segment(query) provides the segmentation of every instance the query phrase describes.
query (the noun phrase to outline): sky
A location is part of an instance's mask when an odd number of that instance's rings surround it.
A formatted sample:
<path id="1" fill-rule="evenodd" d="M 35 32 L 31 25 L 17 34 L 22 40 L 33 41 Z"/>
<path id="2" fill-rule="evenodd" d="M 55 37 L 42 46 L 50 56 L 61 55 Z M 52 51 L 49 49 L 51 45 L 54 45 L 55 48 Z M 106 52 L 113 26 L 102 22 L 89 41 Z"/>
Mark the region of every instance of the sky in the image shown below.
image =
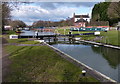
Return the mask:
<path id="1" fill-rule="evenodd" d="M 21 3 L 17 4 L 17 9 L 14 5 L 13 7 L 13 11 L 12 9 L 11 14 L 13 20 L 20 20 L 24 22 L 28 25 L 32 25 L 33 23 L 33 22 L 41 20 L 48 21 L 58 21 L 67 19 L 69 16 L 70 18 L 73 17 L 73 13 L 78 14 L 89 14 L 91 18 L 92 7 L 93 8 L 95 4 L 100 2 L 101 1 L 99 0 L 99 2 L 38 2 L 30 3 L 24 4 L 26 3 Z M 104 0 L 101 0 L 102 1 Z"/>

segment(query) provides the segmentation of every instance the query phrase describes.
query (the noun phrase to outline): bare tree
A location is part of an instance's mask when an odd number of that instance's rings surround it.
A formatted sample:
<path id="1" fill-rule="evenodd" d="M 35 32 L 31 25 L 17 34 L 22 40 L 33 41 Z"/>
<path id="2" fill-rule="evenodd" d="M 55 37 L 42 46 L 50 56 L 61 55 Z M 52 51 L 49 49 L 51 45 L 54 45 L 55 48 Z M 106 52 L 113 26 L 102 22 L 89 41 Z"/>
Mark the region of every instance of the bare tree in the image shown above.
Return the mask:
<path id="1" fill-rule="evenodd" d="M 108 14 L 110 18 L 116 17 L 120 17 L 120 2 L 111 2 L 110 6 L 109 4 Z"/>
<path id="2" fill-rule="evenodd" d="M 2 2 L 2 30 L 4 30 L 4 25 L 8 25 L 8 22 L 10 19 L 11 18 L 10 13 L 11 10 L 7 2 Z"/>
<path id="3" fill-rule="evenodd" d="M 23 21 L 17 20 L 13 21 L 11 21 L 10 24 L 14 29 L 21 27 L 26 27 L 26 25 Z"/>
<path id="4" fill-rule="evenodd" d="M 2 6 L 2 12 L 1 10 L 2 14 L 2 29 L 4 32 L 4 25 L 9 25 L 10 20 L 11 22 L 11 18 L 12 16 L 10 14 L 11 10 L 15 9 L 19 10 L 19 6 L 17 5 L 24 4 L 29 4 L 29 2 L 4 2 L 3 0 L 2 4 L 1 3 L 0 6 L 1 4 Z M 31 1 L 31 3 L 32 3 L 32 2 Z"/>

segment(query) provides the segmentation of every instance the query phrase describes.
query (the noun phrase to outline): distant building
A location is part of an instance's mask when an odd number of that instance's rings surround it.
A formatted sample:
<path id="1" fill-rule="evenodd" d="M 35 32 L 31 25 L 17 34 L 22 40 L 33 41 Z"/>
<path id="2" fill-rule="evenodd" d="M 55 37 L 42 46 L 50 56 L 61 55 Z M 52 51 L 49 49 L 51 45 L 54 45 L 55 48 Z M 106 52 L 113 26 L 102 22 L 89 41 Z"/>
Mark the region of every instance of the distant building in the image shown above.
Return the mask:
<path id="1" fill-rule="evenodd" d="M 5 28 L 3 29 L 8 30 L 13 30 L 13 28 L 12 27 L 8 25 L 7 27 L 7 25 L 3 27 Z"/>
<path id="2" fill-rule="evenodd" d="M 77 27 L 86 27 L 86 25 L 89 21 L 90 23 L 90 19 L 89 15 L 75 15 L 75 12 L 73 15 L 74 26 Z"/>

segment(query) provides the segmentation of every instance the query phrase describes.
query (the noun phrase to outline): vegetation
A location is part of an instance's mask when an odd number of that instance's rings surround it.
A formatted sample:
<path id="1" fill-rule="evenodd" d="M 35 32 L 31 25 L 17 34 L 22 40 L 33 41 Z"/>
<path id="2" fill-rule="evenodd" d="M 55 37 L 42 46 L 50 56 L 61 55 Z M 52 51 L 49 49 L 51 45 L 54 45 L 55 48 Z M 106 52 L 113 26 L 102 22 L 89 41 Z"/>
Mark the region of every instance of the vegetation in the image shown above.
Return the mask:
<path id="1" fill-rule="evenodd" d="M 119 8 L 120 6 L 120 2 L 100 2 L 102 3 L 95 4 L 95 5 L 92 11 L 92 20 L 95 21 L 109 21 L 109 25 L 111 26 L 115 26 L 116 24 L 116 22 L 117 24 L 119 20 L 120 22 L 120 12 Z"/>
<path id="2" fill-rule="evenodd" d="M 7 35 L 16 34 L 16 32 L 11 30 L 9 31 L 5 31 L 3 32 Z"/>
<path id="3" fill-rule="evenodd" d="M 110 2 L 104 2 L 96 4 L 95 5 L 92 11 L 92 20 L 99 21 L 108 21 L 107 9 L 108 9 Z M 98 11 L 98 9 L 99 9 L 99 10 Z"/>
<path id="4" fill-rule="evenodd" d="M 106 31 L 108 32 L 101 31 L 99 36 L 97 36 L 93 35 L 89 35 L 75 36 L 77 37 L 81 37 L 81 39 L 86 40 L 90 40 L 98 42 L 107 43 L 105 44 L 115 45 L 119 46 L 120 45 L 119 41 L 120 43 L 120 39 L 118 37 L 120 36 L 119 32 L 120 33 L 119 31 L 114 31 L 116 30 L 112 31 L 114 30 L 110 31 Z M 69 34 L 67 33 L 71 30 L 67 28 L 68 29 L 59 28 L 55 30 L 57 31 L 54 33 L 58 33 L 57 32 L 61 34 Z M 85 33 L 92 33 L 95 31 L 72 31 L 72 34 Z M 94 39 L 98 37 L 100 37 L 100 36 L 103 37 L 103 38 L 95 40 Z"/>
<path id="5" fill-rule="evenodd" d="M 97 36 L 91 35 L 83 35 L 79 36 L 75 36 L 77 37 L 81 37 L 81 39 L 86 40 L 91 40 L 95 38 Z M 56 29 L 56 32 L 54 33 L 67 34 L 68 34 L 70 30 L 69 28 L 65 29 L 61 28 Z M 89 33 L 93 33 L 95 31 L 72 31 L 72 34 L 76 34 Z"/>
<path id="6" fill-rule="evenodd" d="M 11 10 L 13 10 L 12 7 L 15 7 L 17 10 L 17 4 L 19 3 L 16 2 L 12 3 L 14 2 L 3 2 L 0 4 L 2 8 L 2 12 L 1 10 L 0 12 L 2 15 L 1 19 L 2 17 L 2 25 L 0 25 L 1 29 L 2 27 L 3 34 L 5 29 L 4 28 L 5 25 L 9 25 L 13 27 L 13 28 L 24 27 L 27 25 L 22 21 L 18 20 L 12 21 L 11 18 Z M 9 4 L 11 3 L 11 5 Z M 24 3 L 24 2 L 23 1 L 23 3 Z"/>
<path id="7" fill-rule="evenodd" d="M 103 36 L 103 39 L 102 40 L 98 40 L 97 42 L 108 43 L 106 44 L 115 45 L 120 45 L 119 41 L 120 43 L 120 41 L 119 37 L 118 39 L 119 35 L 120 32 L 118 31 L 109 31 L 107 32 L 101 32 L 101 36 Z"/>
<path id="8" fill-rule="evenodd" d="M 10 14 L 11 9 L 10 8 L 8 4 L 8 2 L 2 2 L 2 11 L 1 10 L 0 12 L 2 12 L 1 15 L 2 13 L 2 30 L 4 30 L 4 25 L 8 25 L 11 17 Z M 1 4 L 0 3 L 0 5 L 1 5 Z"/>
<path id="9" fill-rule="evenodd" d="M 10 27 L 11 25 L 14 29 L 15 30 L 17 28 L 21 27 L 23 27 L 21 28 L 26 27 L 26 25 L 23 21 L 17 20 L 13 21 L 10 21 L 9 25 L 10 23 Z"/>
<path id="10" fill-rule="evenodd" d="M 38 42 L 37 41 L 29 40 L 25 38 L 26 39 L 17 39 L 19 40 L 13 39 L 9 39 L 7 40 L 9 43 L 13 43 L 26 44 L 37 44 Z"/>
<path id="11" fill-rule="evenodd" d="M 85 77 L 80 77 L 81 73 L 81 69 L 63 58 L 56 53 L 47 46 L 23 46 L 9 45 L 4 47 L 6 51 L 9 55 L 9 59 L 11 62 L 9 70 L 10 71 L 6 76 L 4 80 L 4 82 L 98 82 L 97 80 L 88 75 Z M 27 39 L 19 39 L 15 41 L 10 40 L 6 39 L 11 43 L 20 43 L 27 44 L 25 43 L 31 44 L 31 42 L 26 40 Z M 36 44 L 35 42 L 34 44 Z"/>
<path id="12" fill-rule="evenodd" d="M 10 66 L 10 72 L 7 76 L 5 80 L 5 81 L 14 82 L 78 82 L 80 78 L 81 70 L 81 69 L 77 67 L 73 64 L 69 62 L 62 58 L 58 55 L 52 50 L 50 49 L 46 46 L 29 46 L 25 47 L 21 46 L 7 46 L 6 50 L 9 52 L 11 52 L 12 49 L 12 52 L 9 58 L 12 62 L 12 64 Z M 87 82 L 88 81 L 90 82 L 97 81 L 89 76 L 87 76 L 87 81 L 84 78 L 80 81 L 83 82 Z"/>
<path id="13" fill-rule="evenodd" d="M 64 28 L 66 29 L 62 28 L 57 28 L 55 31 L 55 33 L 66 34 L 68 34 L 70 30 L 69 28 Z M 72 31 L 72 34 L 76 34 L 85 33 L 90 33 L 94 31 Z"/>
<path id="14" fill-rule="evenodd" d="M 59 27 L 68 26 L 72 26 L 73 25 L 73 21 L 72 18 L 68 18 L 70 19 L 62 20 L 57 22 L 47 21 L 42 21 L 42 20 L 34 22 L 32 26 L 33 27 Z"/>
<path id="15" fill-rule="evenodd" d="M 81 69 L 68 61 L 64 59 L 55 52 L 52 50 L 47 46 L 22 46 L 12 45 L 8 45 L 4 47 L 6 51 L 9 55 L 9 59 L 11 62 L 9 70 L 10 71 L 6 76 L 4 80 L 6 82 L 98 82 L 97 80 L 88 75 L 86 76 L 88 77 L 82 77 L 81 74 Z M 119 21 L 119 17 L 116 17 L 108 15 L 109 9 L 109 7 L 114 7 L 108 2 L 103 2 L 105 3 L 100 3 L 95 5 L 93 9 L 92 15 L 92 19 L 96 21 L 109 21 L 111 26 L 112 25 Z M 118 38 L 118 31 L 109 31 L 107 32 L 101 32 L 101 35 L 99 36 L 103 36 L 103 39 L 99 39 L 95 41 L 109 44 L 114 45 L 120 45 L 118 42 L 120 42 Z M 66 26 L 73 26 L 72 19 L 67 19 L 69 20 L 63 20 L 59 22 L 42 21 L 38 21 L 33 23 L 32 27 L 47 27 L 52 26 L 50 27 L 57 26 L 61 27 Z M 29 44 L 38 44 L 38 42 L 30 41 L 32 40 L 24 39 L 12 40 L 8 39 L 8 35 L 16 33 L 12 31 L 6 31 L 7 35 L 1 37 L 5 37 L 6 41 L 9 43 Z M 24 27 L 26 26 L 24 22 L 20 21 L 13 21 L 9 24 L 14 28 L 19 27 Z M 82 37 L 82 39 L 87 40 L 92 40 L 96 38 L 96 36 L 92 35 L 87 35 L 83 36 L 79 36 L 77 37 Z M 67 33 L 71 30 L 68 29 L 65 29 L 59 28 L 60 29 L 56 29 L 56 32 L 63 34 L 69 34 Z M 114 61 L 114 62 L 108 58 L 106 56 L 106 59 L 109 59 L 110 63 L 111 66 L 116 67 L 117 66 L 117 62 Z M 73 34 L 80 33 L 90 33 L 91 31 L 80 32 L 78 31 L 74 31 Z M 8 8 L 8 12 L 6 11 L 8 13 L 7 18 L 7 19 L 10 18 L 9 14 L 10 10 L 7 6 L 6 2 L 5 5 L 6 3 L 5 7 Z M 5 24 L 6 17 L 3 17 L 3 23 Z M 116 57 L 113 59 L 116 60 Z M 116 12 L 116 14 L 118 13 L 120 12 Z"/>

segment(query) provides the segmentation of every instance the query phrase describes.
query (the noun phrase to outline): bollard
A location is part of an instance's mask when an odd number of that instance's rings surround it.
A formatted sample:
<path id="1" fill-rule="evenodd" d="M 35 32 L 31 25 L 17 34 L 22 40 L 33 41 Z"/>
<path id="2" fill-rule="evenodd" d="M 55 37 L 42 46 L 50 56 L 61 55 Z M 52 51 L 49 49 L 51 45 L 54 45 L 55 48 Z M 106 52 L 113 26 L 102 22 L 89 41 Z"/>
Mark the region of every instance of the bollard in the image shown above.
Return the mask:
<path id="1" fill-rule="evenodd" d="M 82 74 L 85 78 L 86 72 L 85 70 L 82 70 Z"/>
<path id="2" fill-rule="evenodd" d="M 37 40 L 38 38 L 38 32 L 37 34 Z"/>
<path id="3" fill-rule="evenodd" d="M 56 37 L 53 38 L 54 42 L 56 42 L 57 41 Z"/>
<path id="4" fill-rule="evenodd" d="M 37 32 L 36 30 L 35 35 L 38 40 L 38 31 Z"/>
<path id="5" fill-rule="evenodd" d="M 50 37 L 48 37 L 49 42 L 50 44 Z"/>
<path id="6" fill-rule="evenodd" d="M 65 37 L 64 40 L 65 41 L 66 41 Z"/>

